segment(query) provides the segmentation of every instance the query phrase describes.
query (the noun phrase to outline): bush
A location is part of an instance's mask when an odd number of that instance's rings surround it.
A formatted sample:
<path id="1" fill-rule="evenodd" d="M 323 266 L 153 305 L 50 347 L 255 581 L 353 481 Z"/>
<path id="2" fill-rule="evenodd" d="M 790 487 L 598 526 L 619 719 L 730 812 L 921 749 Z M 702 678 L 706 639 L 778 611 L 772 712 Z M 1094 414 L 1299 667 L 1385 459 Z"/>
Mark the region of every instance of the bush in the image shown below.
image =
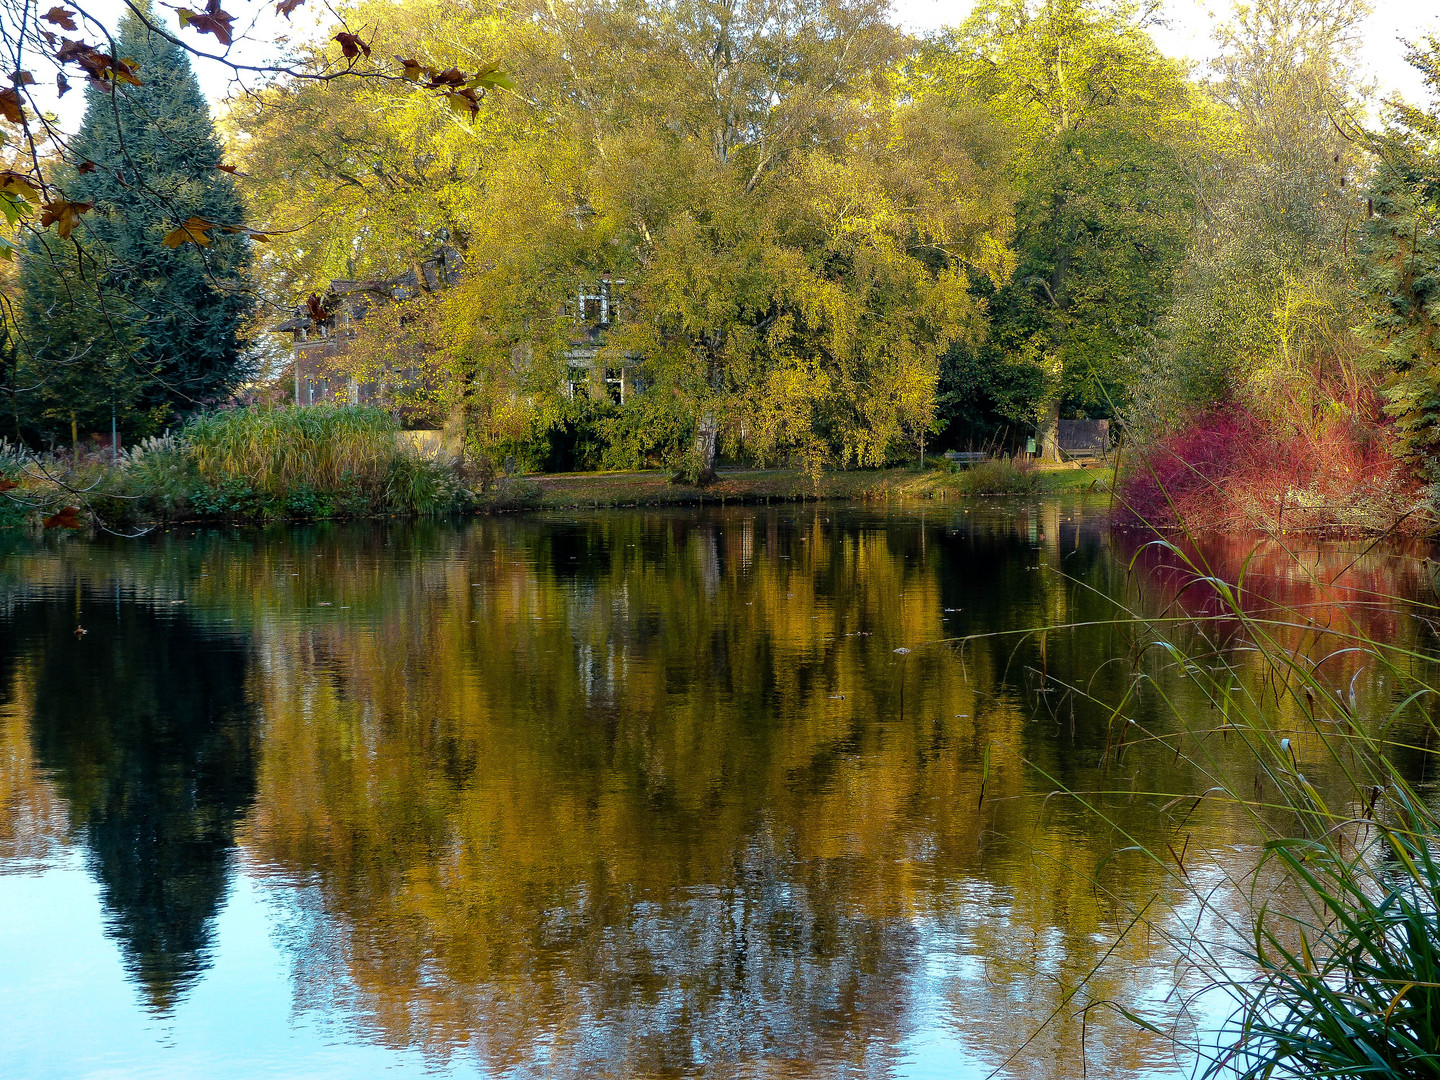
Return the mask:
<path id="1" fill-rule="evenodd" d="M 1160 528 L 1289 530 L 1341 529 L 1358 532 L 1384 532 L 1404 520 L 1417 529 L 1430 528 L 1429 516 L 1414 514 L 1422 507 L 1421 490 L 1387 448 L 1395 442 L 1388 425 L 1341 416 L 1320 421 L 1307 431 L 1263 421 L 1247 409 L 1231 405 L 1198 414 L 1172 432 L 1135 451 L 1118 486 L 1120 523 Z"/>
<path id="2" fill-rule="evenodd" d="M 248 408 L 202 416 L 173 436 L 146 439 L 110 461 L 106 455 L 30 457 L 0 449 L 0 475 L 15 474 L 0 510 L 0 527 L 12 527 L 38 515 L 51 515 L 65 505 L 80 505 L 84 515 L 111 526 L 208 518 L 239 519 L 272 518 L 311 519 L 356 517 L 380 514 L 431 515 L 460 510 L 469 500 L 455 462 L 421 456 L 399 437 L 398 425 L 385 413 L 371 409 L 318 406 L 300 409 Z"/>
<path id="3" fill-rule="evenodd" d="M 1030 494 L 1038 490 L 1040 479 L 1039 471 L 1031 461 L 1024 459 L 998 457 L 981 462 L 959 473 L 957 477 L 957 487 L 966 495 L 1007 495 Z"/>

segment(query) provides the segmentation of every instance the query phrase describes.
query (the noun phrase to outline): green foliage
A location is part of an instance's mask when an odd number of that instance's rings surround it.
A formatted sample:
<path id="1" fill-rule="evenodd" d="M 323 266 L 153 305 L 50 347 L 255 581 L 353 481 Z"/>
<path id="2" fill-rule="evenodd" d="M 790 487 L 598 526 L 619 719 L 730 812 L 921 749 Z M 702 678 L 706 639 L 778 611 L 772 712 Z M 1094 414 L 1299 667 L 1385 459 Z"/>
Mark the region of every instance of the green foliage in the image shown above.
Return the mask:
<path id="1" fill-rule="evenodd" d="M 381 512 L 430 514 L 448 511 L 460 505 L 461 492 L 449 465 L 405 452 L 398 441 L 399 425 L 381 409 L 314 405 L 306 408 L 250 408 L 207 414 L 188 424 L 178 436 L 182 454 L 200 481 L 197 506 L 204 514 L 245 516 L 259 512 L 288 517 L 329 517 Z"/>
<path id="2" fill-rule="evenodd" d="M 1213 152 L 1194 180 L 1205 212 L 1197 217 L 1171 307 L 1156 329 L 1132 418 L 1143 432 L 1164 429 L 1218 403 L 1236 403 L 1284 431 L 1307 433 L 1333 420 L 1368 421 L 1366 388 L 1374 382 L 1350 328 L 1365 321 L 1353 279 L 1353 231 L 1365 207 L 1348 183 L 1367 168 L 1349 119 L 1360 98 L 1354 50 L 1364 6 L 1351 0 L 1266 0 L 1242 10 L 1221 35 L 1222 52 L 1213 64 Z"/>
<path id="3" fill-rule="evenodd" d="M 133 11 L 121 18 L 115 50 L 139 69 L 140 86 L 122 82 L 88 87 L 85 120 L 67 149 L 77 161 L 90 163 L 61 178 L 66 200 L 75 205 L 93 204 L 78 228 L 34 232 L 21 264 L 26 355 L 15 378 L 17 405 L 28 435 L 52 442 L 68 439 L 73 424 L 83 431 L 108 430 L 113 406 L 125 431 L 147 433 L 232 391 L 247 374 L 239 332 L 254 303 L 244 281 L 251 243 L 245 232 L 217 229 L 197 242 L 168 246 L 164 238 L 192 218 L 231 228 L 243 227 L 243 212 L 231 177 L 219 170 L 222 153 L 185 51 L 149 30 Z"/>
<path id="4" fill-rule="evenodd" d="M 1040 489 L 1041 473 L 1034 465 L 1023 459 L 999 457 L 986 460 L 964 469 L 957 474 L 954 485 L 962 495 L 1021 495 L 1034 493 Z"/>
<path id="5" fill-rule="evenodd" d="M 1268 851 L 1316 900 L 1312 919 L 1274 915 L 1257 922 L 1253 947 L 1259 970 L 1258 984 L 1248 987 L 1239 1023 L 1246 1036 L 1232 1059 L 1216 1062 L 1207 1075 L 1233 1074 L 1242 1080 L 1266 1080 L 1277 1073 L 1287 1076 L 1417 1078 L 1440 1075 L 1440 861 L 1435 848 L 1440 820 L 1416 795 L 1403 786 L 1393 794 L 1392 819 L 1376 824 L 1376 838 L 1362 856 L 1347 855 L 1333 843 L 1297 840 L 1273 842 Z"/>
<path id="6" fill-rule="evenodd" d="M 1373 307 L 1369 336 L 1388 375 L 1384 390 L 1387 410 L 1396 421 L 1404 452 L 1427 482 L 1440 483 L 1440 105 L 1432 105 L 1428 112 L 1396 101 L 1389 106 L 1387 129 L 1374 140 L 1376 164 L 1369 192 L 1373 214 L 1365 223 L 1365 286 Z M 1432 90 L 1440 91 L 1440 39 L 1432 38 L 1409 56 Z"/>
<path id="7" fill-rule="evenodd" d="M 1036 424 L 1052 432 L 1055 409 L 1103 417 L 1128 398 L 1138 341 L 1163 310 L 1182 255 L 1194 205 L 1185 163 L 1194 151 L 1197 101 L 1179 66 L 1159 55 L 1134 7 L 1075 0 L 1050 0 L 1037 6 L 1018 0 L 995 0 L 979 6 L 963 26 L 929 46 L 920 69 L 920 83 L 929 93 L 974 99 L 996 114 L 1011 132 L 1010 180 L 1016 197 L 1013 275 L 996 290 L 981 285 L 989 306 L 989 334 L 982 345 L 953 349 L 947 364 L 946 399 L 953 419 L 985 438 L 984 423 Z"/>

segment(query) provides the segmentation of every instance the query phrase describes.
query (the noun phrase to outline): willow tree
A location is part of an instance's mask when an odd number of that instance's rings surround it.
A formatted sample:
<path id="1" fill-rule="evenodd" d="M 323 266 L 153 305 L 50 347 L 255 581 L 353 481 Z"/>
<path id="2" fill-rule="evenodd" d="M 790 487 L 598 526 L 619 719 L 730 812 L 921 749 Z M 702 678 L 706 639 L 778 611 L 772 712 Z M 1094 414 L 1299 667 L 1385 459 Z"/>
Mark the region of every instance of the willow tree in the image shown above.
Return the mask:
<path id="1" fill-rule="evenodd" d="M 611 461 L 658 457 L 692 478 L 708 478 L 721 447 L 758 458 L 873 464 L 924 442 L 932 425 L 939 358 L 948 343 L 977 332 L 979 308 L 965 287 L 969 274 L 1004 276 L 1006 207 L 982 194 L 996 186 L 978 163 L 975 120 L 942 104 L 897 101 L 893 69 L 910 48 L 879 0 L 609 4 L 580 0 L 475 17 L 435 6 L 367 6 L 395 45 L 436 66 L 498 34 L 512 46 L 505 63 L 524 95 L 508 95 L 480 119 L 429 112 L 403 136 L 384 109 L 341 107 L 352 87 L 296 91 L 339 112 L 344 133 L 312 155 L 305 113 L 236 111 L 236 125 L 251 136 L 245 164 L 262 198 L 278 200 L 298 183 L 324 204 L 297 236 L 294 251 L 330 248 L 340 257 L 369 244 L 407 252 L 442 227 L 467 254 L 466 280 L 440 300 L 431 363 L 478 450 L 495 457 L 513 440 L 538 439 L 572 407 L 561 393 L 566 353 L 577 336 L 575 296 L 610 275 L 623 317 L 606 335 L 601 363 L 640 364 L 647 390 L 604 412 Z M 362 236 L 342 207 L 368 189 L 383 207 Z M 406 115 L 404 84 L 391 90 L 394 116 Z M 405 156 L 424 163 L 398 181 Z"/>

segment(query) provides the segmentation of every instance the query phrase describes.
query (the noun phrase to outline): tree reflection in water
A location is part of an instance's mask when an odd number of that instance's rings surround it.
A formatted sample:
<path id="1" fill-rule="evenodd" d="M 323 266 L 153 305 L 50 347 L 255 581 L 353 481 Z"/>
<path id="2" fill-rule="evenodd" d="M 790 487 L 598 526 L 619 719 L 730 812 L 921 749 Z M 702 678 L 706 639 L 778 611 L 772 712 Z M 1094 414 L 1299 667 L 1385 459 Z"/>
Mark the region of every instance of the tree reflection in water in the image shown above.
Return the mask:
<path id="1" fill-rule="evenodd" d="M 1052 505 L 920 520 L 821 508 L 482 520 L 464 524 L 163 539 L 141 554 L 89 546 L 27 564 L 37 580 L 119 581 L 135 597 L 185 597 L 192 623 L 238 627 L 254 656 L 133 604 L 114 633 L 75 640 L 63 606 L 48 615 L 36 677 L 34 740 L 91 845 L 121 932 L 139 957 L 196 957 L 223 883 L 225 849 L 254 790 L 240 842 L 246 867 L 292 899 L 293 987 L 299 1008 L 349 1016 L 369 1038 L 526 1076 L 868 1075 L 898 1068 L 915 1040 L 947 1039 L 980 1072 L 1005 1060 L 1057 1008 L 1060 1017 L 1005 1070 L 1009 1076 L 1080 1076 L 1081 1012 L 1089 1002 L 1119 1001 L 1165 1024 L 1177 1018 L 1164 936 L 1135 932 L 1111 947 L 1145 900 L 1182 901 L 1172 875 L 1127 849 L 1137 841 L 1164 850 L 1175 823 L 1147 793 L 1205 790 L 1183 756 L 1139 748 L 1106 766 L 1108 709 L 1143 665 L 1184 712 L 1187 689 L 1144 651 L 1144 631 L 1114 624 L 1114 597 L 1163 613 L 1175 588 L 1161 566 L 1128 573 L 1131 550 L 1107 537 L 1103 520 Z M 1142 1076 L 1173 1067 L 1171 1046 L 1102 1011 L 1089 1013 L 1085 1056 L 1092 1075 Z M 1209 804 L 1186 818 L 1188 850 L 1243 875 L 1249 824 Z M 1073 801 L 1051 797 L 1057 783 L 1082 791 L 1124 829 L 1114 832 Z M 1356 565 L 1394 593 L 1423 584 L 1378 569 L 1378 553 Z M 1156 696 L 1140 693 L 1138 716 L 1164 723 Z M 89 675 L 58 656 L 106 656 Z M 1355 681 L 1360 700 L 1383 701 L 1386 689 Z M 247 699 L 262 750 L 252 754 Z"/>
<path id="2" fill-rule="evenodd" d="M 118 596 L 103 598 L 81 587 L 71 599 L 17 604 L 8 627 L 31 704 L 31 727 L 35 758 L 67 805 L 72 829 L 84 842 L 89 868 L 99 881 L 110 930 L 121 944 L 126 964 L 156 1010 L 168 1010 L 205 966 L 213 919 L 224 896 L 236 826 L 255 796 L 256 754 L 245 688 L 248 660 L 242 641 L 198 629 L 182 614 Z"/>

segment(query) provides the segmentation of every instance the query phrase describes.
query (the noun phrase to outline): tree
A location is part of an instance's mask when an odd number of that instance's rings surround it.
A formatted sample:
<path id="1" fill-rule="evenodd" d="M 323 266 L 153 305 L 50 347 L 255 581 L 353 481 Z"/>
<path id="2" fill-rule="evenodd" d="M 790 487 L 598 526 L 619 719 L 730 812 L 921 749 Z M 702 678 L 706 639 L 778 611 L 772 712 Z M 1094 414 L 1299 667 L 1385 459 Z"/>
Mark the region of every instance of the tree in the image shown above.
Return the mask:
<path id="1" fill-rule="evenodd" d="M 1371 215 L 1365 227 L 1365 289 L 1373 309 L 1368 336 L 1386 371 L 1384 393 L 1386 408 L 1399 429 L 1403 452 L 1426 481 L 1440 484 L 1440 104 L 1426 111 L 1396 100 L 1388 105 L 1387 127 L 1372 140 L 1376 164 L 1369 190 Z M 1431 91 L 1440 91 L 1440 39 L 1433 37 L 1412 51 L 1408 60 L 1422 72 Z"/>
<path id="2" fill-rule="evenodd" d="M 131 430 L 148 431 L 231 392 L 247 375 L 241 328 L 254 303 L 243 276 L 251 258 L 251 241 L 231 176 L 224 172 L 221 149 L 185 51 L 148 28 L 133 10 L 121 18 L 115 51 L 135 73 L 136 83 L 117 80 L 87 87 L 87 110 L 79 133 L 68 145 L 75 164 L 60 180 L 65 202 L 83 223 L 57 233 L 35 231 L 26 249 L 20 274 L 31 355 L 17 382 L 35 385 L 17 403 L 31 430 L 47 438 L 108 424 L 112 406 Z"/>
<path id="3" fill-rule="evenodd" d="M 1170 309 L 1157 330 L 1153 363 L 1134 417 L 1145 427 L 1160 429 L 1217 404 L 1239 404 L 1273 426 L 1305 434 L 1336 417 L 1368 424 L 1374 381 L 1350 328 L 1364 321 L 1355 286 L 1353 234 L 1365 207 L 1349 183 L 1368 168 L 1359 131 L 1350 119 L 1363 97 L 1355 52 L 1366 7 L 1357 0 L 1264 0 L 1239 10 L 1235 21 L 1222 29 L 1208 87 L 1214 107 L 1212 150 L 1197 175 L 1197 215 Z"/>
<path id="4" fill-rule="evenodd" d="M 997 290 L 981 285 L 990 307 L 989 336 L 981 350 L 957 348 L 948 361 L 951 407 L 966 390 L 981 390 L 1005 419 L 1036 424 L 1045 458 L 1058 459 L 1057 422 L 1062 408 L 1106 416 L 1128 396 L 1139 338 L 1163 309 L 1175 268 L 1182 257 L 1193 202 L 1184 164 L 1194 139 L 1196 101 L 1180 67 L 1160 54 L 1145 29 L 1145 13 L 1129 3 L 1106 4 L 1092 0 L 992 0 L 979 6 L 965 24 L 934 42 L 918 64 L 917 90 L 992 110 L 1011 133 L 1009 176 L 1015 200 L 1014 274 Z"/>

